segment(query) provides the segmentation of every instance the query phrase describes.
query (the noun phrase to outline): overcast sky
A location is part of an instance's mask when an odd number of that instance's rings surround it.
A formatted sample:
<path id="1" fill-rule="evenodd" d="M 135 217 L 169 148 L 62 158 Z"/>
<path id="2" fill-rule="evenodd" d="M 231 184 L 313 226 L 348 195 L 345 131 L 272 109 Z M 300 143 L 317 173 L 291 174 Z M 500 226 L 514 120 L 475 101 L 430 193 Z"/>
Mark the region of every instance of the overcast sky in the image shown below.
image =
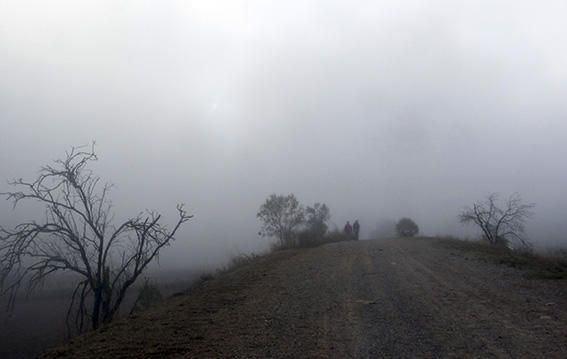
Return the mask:
<path id="1" fill-rule="evenodd" d="M 566 243 L 567 125 L 567 1 L 512 1 L 328 1 L 210 1 L 50 1 L 0 0 L 0 190 L 6 190 L 6 181 L 16 177 L 31 178 L 41 166 L 63 155 L 70 147 L 96 140 L 100 160 L 95 167 L 97 174 L 116 185 L 112 196 L 120 219 L 149 207 L 173 216 L 176 202 L 185 202 L 195 217 L 164 256 L 200 265 L 234 254 L 261 248 L 267 241 L 257 236 L 259 225 L 255 217 L 259 206 L 269 193 L 295 193 L 303 203 L 326 202 L 331 209 L 333 222 L 342 227 L 346 220 L 361 219 L 363 235 L 368 235 L 378 219 L 414 218 L 425 234 L 463 233 L 456 217 L 462 207 L 493 192 L 520 193 L 527 202 L 537 203 L 536 215 L 530 223 L 530 235 L 536 243 Z M 30 216 L 23 210 L 12 212 L 8 203 L 1 203 L 0 212 L 4 225 Z"/>

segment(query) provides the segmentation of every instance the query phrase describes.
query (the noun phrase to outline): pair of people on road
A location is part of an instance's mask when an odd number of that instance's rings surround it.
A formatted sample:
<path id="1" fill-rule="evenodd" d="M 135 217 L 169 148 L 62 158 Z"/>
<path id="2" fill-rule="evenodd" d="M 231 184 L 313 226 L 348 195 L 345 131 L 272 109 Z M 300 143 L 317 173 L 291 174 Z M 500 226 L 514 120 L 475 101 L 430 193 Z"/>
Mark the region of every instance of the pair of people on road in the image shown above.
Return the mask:
<path id="1" fill-rule="evenodd" d="M 349 239 L 359 240 L 360 225 L 357 219 L 355 221 L 352 226 L 348 220 L 345 226 L 344 229 L 345 234 L 349 237 Z"/>

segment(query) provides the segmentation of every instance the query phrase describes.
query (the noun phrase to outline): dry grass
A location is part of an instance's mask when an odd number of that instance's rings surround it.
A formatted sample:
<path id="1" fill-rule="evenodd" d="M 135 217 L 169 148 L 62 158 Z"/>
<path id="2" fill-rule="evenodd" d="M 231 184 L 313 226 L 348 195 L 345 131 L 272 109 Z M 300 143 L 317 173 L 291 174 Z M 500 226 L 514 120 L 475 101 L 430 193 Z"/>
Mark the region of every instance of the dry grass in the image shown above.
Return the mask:
<path id="1" fill-rule="evenodd" d="M 526 277 L 537 279 L 567 279 L 567 251 L 561 250 L 545 253 L 540 253 L 528 250 L 513 250 L 506 248 L 490 246 L 487 242 L 463 240 L 453 237 L 436 238 L 436 240 L 446 247 L 473 253 L 485 260 L 515 268 L 526 270 Z"/>
<path id="2" fill-rule="evenodd" d="M 338 242 L 352 240 L 354 237 L 350 237 L 343 232 L 338 230 L 330 231 L 323 236 L 314 236 L 307 232 L 301 233 L 298 238 L 297 243 L 295 243 L 293 247 L 287 248 L 277 248 L 279 249 L 302 248 L 312 248 L 320 246 L 325 244 Z"/>
<path id="3" fill-rule="evenodd" d="M 199 280 L 196 284 L 197 285 L 201 284 L 208 281 L 212 280 L 220 274 L 231 272 L 248 265 L 256 261 L 264 255 L 259 254 L 251 253 L 249 254 L 240 254 L 231 258 L 229 262 L 225 265 L 219 268 L 214 271 L 205 272 L 200 275 Z M 190 290 L 191 288 L 187 289 Z"/>
<path id="4" fill-rule="evenodd" d="M 232 257 L 228 265 L 227 265 L 221 270 L 226 272 L 229 271 L 235 270 L 242 267 L 250 264 L 258 260 L 262 256 L 258 254 L 252 253 L 248 254 L 240 254 L 234 257 Z"/>

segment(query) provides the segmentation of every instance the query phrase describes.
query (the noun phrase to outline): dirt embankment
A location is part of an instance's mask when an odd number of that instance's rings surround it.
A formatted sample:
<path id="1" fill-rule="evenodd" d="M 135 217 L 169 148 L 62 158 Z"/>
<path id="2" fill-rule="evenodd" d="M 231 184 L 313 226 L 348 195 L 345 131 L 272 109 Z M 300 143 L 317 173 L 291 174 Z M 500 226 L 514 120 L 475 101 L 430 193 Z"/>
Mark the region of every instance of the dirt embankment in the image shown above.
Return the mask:
<path id="1" fill-rule="evenodd" d="M 311 249 L 275 253 L 204 283 L 189 294 L 171 298 L 163 305 L 134 318 L 117 322 L 99 331 L 77 338 L 70 344 L 48 353 L 47 357 L 92 358 L 110 357 L 265 358 L 324 358 L 331 357 L 342 358 L 489 357 L 508 358 L 530 357 L 563 358 L 567 356 L 567 281 L 527 279 L 520 270 L 479 260 L 475 255 L 442 245 L 438 240 L 405 240 L 344 242 Z"/>

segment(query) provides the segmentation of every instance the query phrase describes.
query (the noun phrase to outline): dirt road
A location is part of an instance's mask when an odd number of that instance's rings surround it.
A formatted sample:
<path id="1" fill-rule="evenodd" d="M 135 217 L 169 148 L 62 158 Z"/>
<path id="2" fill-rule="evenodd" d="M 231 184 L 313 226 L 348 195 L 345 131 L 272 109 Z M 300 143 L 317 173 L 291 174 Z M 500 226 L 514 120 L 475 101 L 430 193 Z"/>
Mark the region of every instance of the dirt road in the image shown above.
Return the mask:
<path id="1" fill-rule="evenodd" d="M 526 358 L 567 358 L 567 281 L 526 280 L 520 271 L 501 265 L 486 263 L 465 252 L 445 247 L 435 240 L 408 240 L 369 241 L 337 243 L 311 249 L 278 252 L 204 283 L 189 294 L 172 298 L 165 304 L 136 318 L 118 322 L 102 331 L 77 338 L 73 344 L 50 353 L 55 357 L 154 357 L 229 358 L 435 358 L 439 357 Z"/>

